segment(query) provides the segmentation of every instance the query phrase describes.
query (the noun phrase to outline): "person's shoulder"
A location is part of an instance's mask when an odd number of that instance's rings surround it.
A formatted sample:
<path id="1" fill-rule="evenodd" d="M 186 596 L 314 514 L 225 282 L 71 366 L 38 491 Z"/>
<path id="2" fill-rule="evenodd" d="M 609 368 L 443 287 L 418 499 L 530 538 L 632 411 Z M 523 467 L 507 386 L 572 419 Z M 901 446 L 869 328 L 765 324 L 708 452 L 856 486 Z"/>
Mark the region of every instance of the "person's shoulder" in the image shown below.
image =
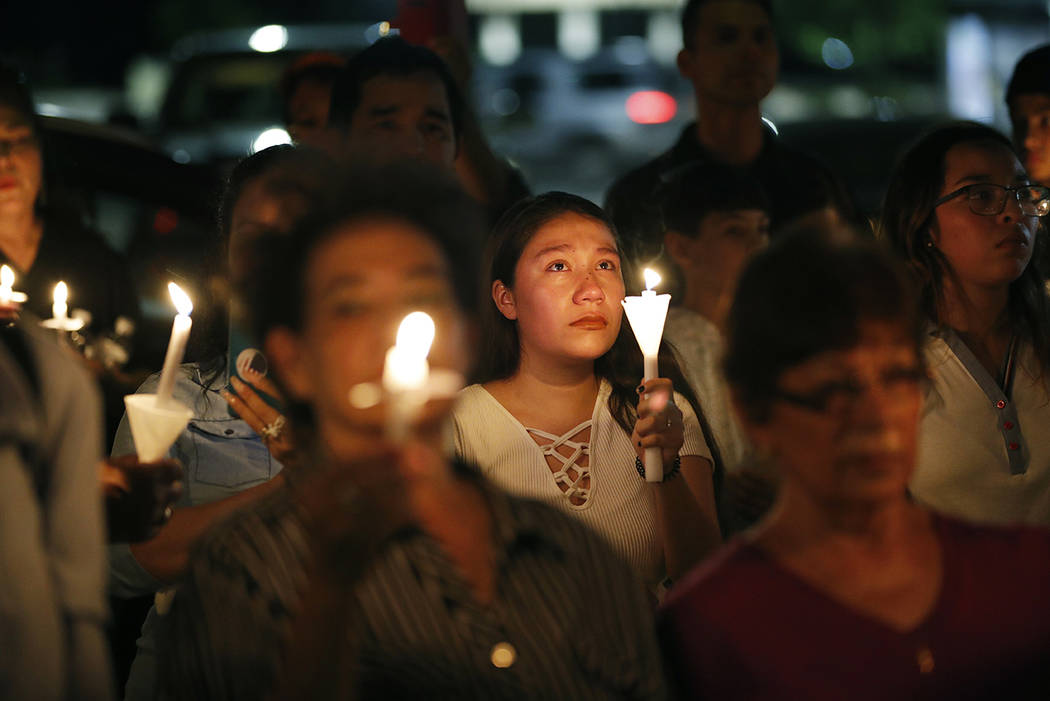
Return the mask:
<path id="1" fill-rule="evenodd" d="M 721 610 L 726 602 L 740 596 L 741 592 L 755 593 L 762 583 L 768 581 L 770 572 L 770 563 L 760 551 L 740 538 L 732 540 L 688 573 L 674 585 L 661 605 L 661 611 L 674 617 L 674 611 L 704 609 Z"/>
<path id="2" fill-rule="evenodd" d="M 457 394 L 456 403 L 456 407 L 465 406 L 472 406 L 484 401 L 488 392 L 481 384 L 475 383 L 462 388 Z"/>
<path id="3" fill-rule="evenodd" d="M 650 200 L 661 180 L 661 175 L 669 166 L 669 159 L 672 152 L 670 150 L 630 170 L 619 177 L 610 185 L 605 195 L 604 204 L 605 208 L 615 214 L 617 208 L 632 203 Z"/>
<path id="4" fill-rule="evenodd" d="M 1050 570 L 1050 528 L 1027 524 L 1013 524 L 1005 525 L 979 524 L 934 512 L 932 517 L 942 540 L 952 547 L 972 552 L 985 553 L 989 560 L 1005 565 L 1010 562 L 1018 562 L 1022 563 L 1041 556 L 1045 563 L 1044 568 Z"/>

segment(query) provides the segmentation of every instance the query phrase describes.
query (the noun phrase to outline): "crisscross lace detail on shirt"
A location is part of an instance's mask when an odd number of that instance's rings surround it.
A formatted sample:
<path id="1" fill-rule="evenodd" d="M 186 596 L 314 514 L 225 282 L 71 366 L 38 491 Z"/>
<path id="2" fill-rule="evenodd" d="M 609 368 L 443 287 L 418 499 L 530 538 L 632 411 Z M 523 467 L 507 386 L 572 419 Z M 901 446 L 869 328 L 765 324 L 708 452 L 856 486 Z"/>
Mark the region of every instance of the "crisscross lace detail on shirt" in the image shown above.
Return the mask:
<path id="1" fill-rule="evenodd" d="M 556 485 L 560 488 L 573 507 L 582 508 L 588 505 L 592 489 L 592 482 L 589 463 L 590 443 L 572 439 L 591 428 L 592 420 L 588 419 L 560 436 L 542 430 L 526 427 L 526 431 L 533 437 L 546 459 Z"/>

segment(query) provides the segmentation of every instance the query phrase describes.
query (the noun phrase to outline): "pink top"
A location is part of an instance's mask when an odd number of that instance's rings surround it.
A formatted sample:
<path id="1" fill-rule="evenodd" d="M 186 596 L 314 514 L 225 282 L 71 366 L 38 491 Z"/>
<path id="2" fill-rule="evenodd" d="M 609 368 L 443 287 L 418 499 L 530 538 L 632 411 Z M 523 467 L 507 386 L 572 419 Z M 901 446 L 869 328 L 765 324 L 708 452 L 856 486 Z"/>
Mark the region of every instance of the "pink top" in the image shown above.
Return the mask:
<path id="1" fill-rule="evenodd" d="M 944 579 L 940 596 L 929 616 L 914 630 L 904 633 L 834 600 L 784 568 L 757 547 L 736 539 L 681 581 L 669 595 L 659 614 L 658 627 L 673 683 L 680 687 L 683 698 L 736 699 L 906 699 L 1015 698 L 1030 691 L 1038 698 L 1050 698 L 1050 532 L 1031 528 L 974 526 L 939 516 L 934 521 L 944 558 Z"/>

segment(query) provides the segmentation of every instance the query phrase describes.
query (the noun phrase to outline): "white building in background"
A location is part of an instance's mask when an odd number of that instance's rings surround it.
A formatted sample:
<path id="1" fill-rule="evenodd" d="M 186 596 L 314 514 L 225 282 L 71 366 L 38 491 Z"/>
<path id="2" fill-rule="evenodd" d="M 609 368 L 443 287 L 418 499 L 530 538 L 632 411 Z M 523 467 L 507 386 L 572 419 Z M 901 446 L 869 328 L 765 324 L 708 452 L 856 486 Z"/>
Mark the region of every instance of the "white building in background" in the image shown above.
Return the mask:
<path id="1" fill-rule="evenodd" d="M 665 65 L 673 65 L 675 57 L 682 46 L 679 16 L 681 3 L 677 0 L 467 0 L 467 8 L 470 13 L 479 15 L 478 30 L 478 49 L 483 59 L 494 65 L 508 65 L 517 58 L 526 42 L 521 33 L 521 14 L 551 14 L 556 20 L 557 47 L 562 54 L 573 60 L 585 60 L 599 51 L 603 44 L 601 12 L 623 10 L 640 11 L 648 17 L 642 30 L 651 55 Z"/>

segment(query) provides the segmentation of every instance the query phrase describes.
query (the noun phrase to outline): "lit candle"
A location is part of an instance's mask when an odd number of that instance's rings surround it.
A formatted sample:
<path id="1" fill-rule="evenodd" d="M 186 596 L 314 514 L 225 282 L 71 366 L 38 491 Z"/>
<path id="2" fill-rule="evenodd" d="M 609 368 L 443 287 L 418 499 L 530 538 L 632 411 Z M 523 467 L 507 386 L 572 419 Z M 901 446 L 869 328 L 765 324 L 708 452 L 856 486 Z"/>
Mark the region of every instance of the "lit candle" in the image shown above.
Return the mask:
<path id="1" fill-rule="evenodd" d="M 52 307 L 53 319 L 65 321 L 68 317 L 68 308 L 67 304 L 68 294 L 68 289 L 65 281 L 61 281 L 56 284 L 53 294 L 53 303 Z"/>
<path id="2" fill-rule="evenodd" d="M 7 265 L 5 264 L 0 267 L 0 305 L 8 306 L 14 303 L 23 303 L 27 301 L 27 297 L 24 293 L 15 291 L 13 289 L 15 278 L 14 271 Z"/>
<path id="3" fill-rule="evenodd" d="M 63 332 L 71 332 L 80 330 L 85 324 L 85 320 L 81 318 L 69 318 L 67 302 L 69 294 L 68 288 L 65 282 L 61 281 L 56 284 L 53 294 L 52 318 L 39 322 L 41 326 Z"/>
<path id="4" fill-rule="evenodd" d="M 648 268 L 644 272 L 646 287 L 639 296 L 628 296 L 622 302 L 624 309 L 643 355 L 644 363 L 644 381 L 659 377 L 658 364 L 658 354 L 670 299 L 670 294 L 657 295 L 653 289 L 661 280 L 659 274 Z M 646 448 L 645 455 L 646 480 L 652 482 L 661 482 L 663 475 L 663 468 L 661 451 L 659 447 Z"/>
<path id="5" fill-rule="evenodd" d="M 388 399 L 388 410 L 387 433 L 389 439 L 395 442 L 403 441 L 407 437 L 409 429 L 428 397 L 427 389 L 430 371 L 427 359 L 435 334 L 435 326 L 430 316 L 422 312 L 412 312 L 403 319 L 398 329 L 395 345 L 387 351 L 382 379 L 383 389 Z"/>
<path id="6" fill-rule="evenodd" d="M 178 312 L 174 320 L 172 332 L 166 354 L 154 402 L 159 406 L 169 402 L 173 390 L 176 372 L 183 358 L 192 323 L 189 315 L 193 309 L 191 299 L 174 282 L 169 282 L 168 287 L 169 293 Z"/>

